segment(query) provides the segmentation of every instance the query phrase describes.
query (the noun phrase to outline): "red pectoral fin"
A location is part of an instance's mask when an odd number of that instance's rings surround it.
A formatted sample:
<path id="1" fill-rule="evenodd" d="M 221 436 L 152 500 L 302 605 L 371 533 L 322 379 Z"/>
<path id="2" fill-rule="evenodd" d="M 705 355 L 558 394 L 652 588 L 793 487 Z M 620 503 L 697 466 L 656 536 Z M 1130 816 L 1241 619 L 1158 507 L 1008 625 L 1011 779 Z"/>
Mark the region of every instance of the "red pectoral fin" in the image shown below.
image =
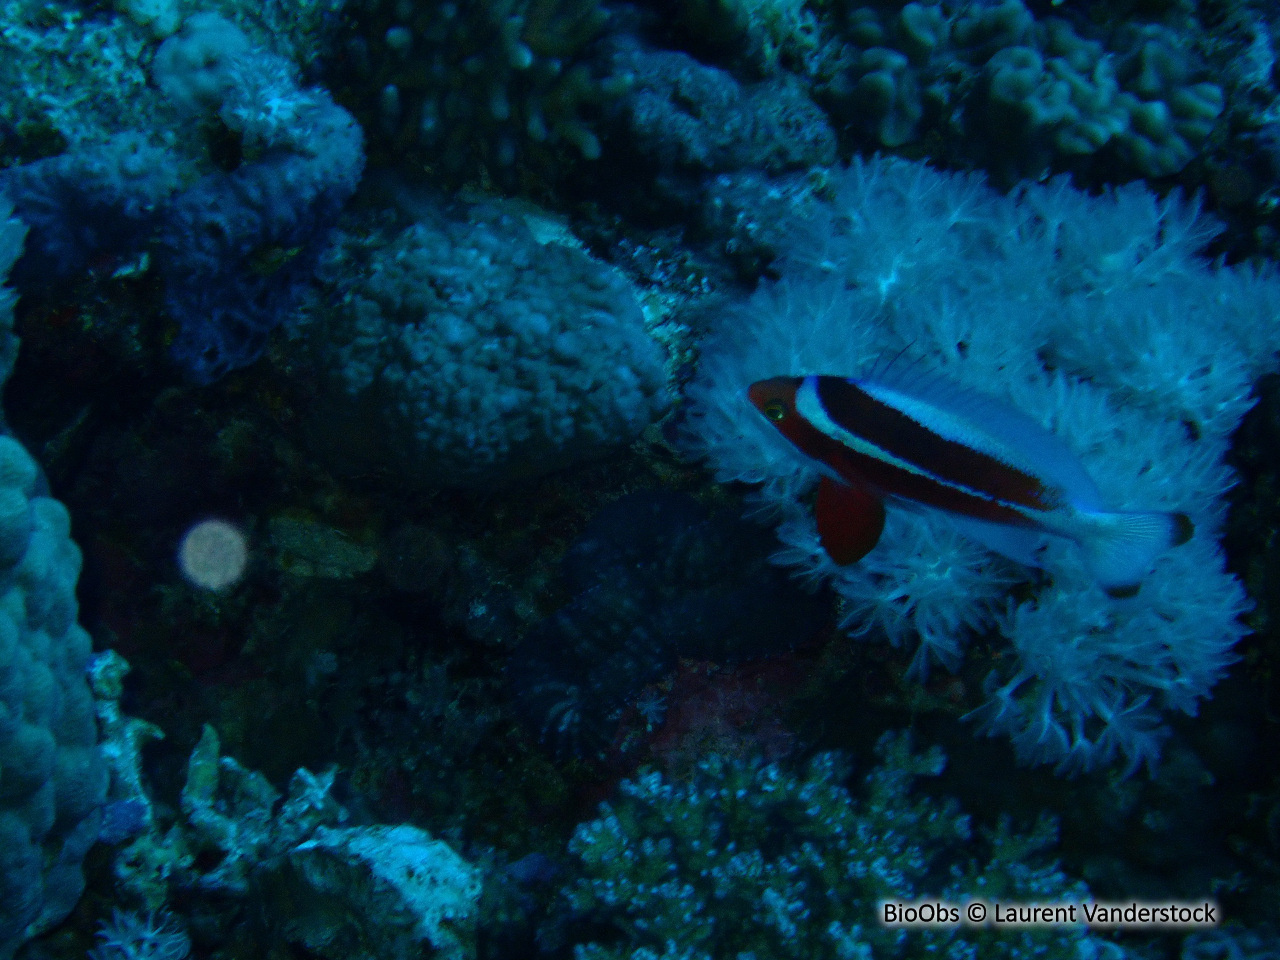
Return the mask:
<path id="1" fill-rule="evenodd" d="M 833 562 L 841 566 L 853 563 L 865 556 L 878 542 L 885 523 L 884 501 L 867 487 L 848 485 L 823 476 L 819 483 L 815 507 L 815 515 L 820 541 L 824 549 Z"/>

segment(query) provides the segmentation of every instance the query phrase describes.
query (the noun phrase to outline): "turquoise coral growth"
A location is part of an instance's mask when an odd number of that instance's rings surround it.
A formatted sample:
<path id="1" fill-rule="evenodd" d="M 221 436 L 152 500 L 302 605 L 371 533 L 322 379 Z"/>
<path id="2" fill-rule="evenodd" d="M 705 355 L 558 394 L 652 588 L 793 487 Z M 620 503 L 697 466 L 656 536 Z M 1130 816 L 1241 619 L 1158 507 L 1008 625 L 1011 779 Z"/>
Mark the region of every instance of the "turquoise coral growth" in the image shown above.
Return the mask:
<path id="1" fill-rule="evenodd" d="M 612 960 L 666 957 L 839 958 L 910 956 L 1080 958 L 1125 955 L 1120 948 L 1077 927 L 1037 928 L 1016 934 L 958 924 L 909 931 L 880 923 L 880 904 L 926 898 L 959 905 L 971 898 L 1025 902 L 1062 902 L 1088 898 L 1084 884 L 1070 880 L 1042 852 L 1056 841 L 1056 824 L 1047 817 L 1022 834 L 1006 818 L 980 841 L 955 803 L 913 794 L 913 780 L 941 773 L 945 759 L 938 748 L 915 754 L 907 734 L 886 734 L 877 748 L 883 763 L 865 777 L 865 797 L 856 800 L 844 786 L 848 765 L 837 753 L 818 754 L 798 776 L 774 764 L 707 757 L 687 783 L 673 781 L 650 769 L 622 785 L 620 798 L 601 807 L 601 817 L 579 826 L 570 846 L 583 874 L 562 892 L 576 919 L 590 923 L 596 940 L 577 946 L 577 960 Z"/>

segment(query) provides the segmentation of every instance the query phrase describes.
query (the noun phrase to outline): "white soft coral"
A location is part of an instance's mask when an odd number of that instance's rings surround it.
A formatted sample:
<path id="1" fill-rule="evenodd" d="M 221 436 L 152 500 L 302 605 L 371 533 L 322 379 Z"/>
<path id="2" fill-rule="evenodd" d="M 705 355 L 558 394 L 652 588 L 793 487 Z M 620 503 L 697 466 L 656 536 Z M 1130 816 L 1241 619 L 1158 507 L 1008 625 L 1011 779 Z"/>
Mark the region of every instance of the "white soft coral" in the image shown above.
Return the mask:
<path id="1" fill-rule="evenodd" d="M 850 633 L 918 641 L 916 673 L 935 660 L 954 668 L 969 633 L 995 624 L 1019 656 L 1014 669 L 992 680 L 992 701 L 979 717 L 987 729 L 1008 734 L 1023 759 L 1074 771 L 1117 760 L 1152 763 L 1159 752 L 1164 708 L 1192 713 L 1230 661 L 1247 602 L 1239 583 L 1226 572 L 1216 541 L 1232 476 L 1222 461 L 1230 432 L 1248 408 L 1251 379 L 1274 366 L 1280 287 L 1272 274 L 1225 269 L 1195 256 L 1218 228 L 1184 200 L 1157 200 L 1139 186 L 1092 198 L 1059 180 L 1001 197 L 972 175 L 948 175 L 905 160 L 879 159 L 854 165 L 835 184 L 837 201 L 826 216 L 797 224 L 777 282 L 764 284 L 740 309 L 729 311 L 704 344 L 700 374 L 689 389 L 688 449 L 708 459 L 719 479 L 762 483 L 756 499 L 779 523 L 780 561 L 832 586 L 843 599 Z M 749 383 L 766 377 L 814 374 L 857 376 L 898 352 L 1017 407 L 1060 436 L 1084 462 L 1111 508 L 1180 510 L 1193 516 L 1196 539 L 1160 557 L 1137 598 L 1118 604 L 1085 575 L 1077 552 L 1062 543 L 1046 554 L 1047 586 L 1001 615 L 1011 581 L 1028 576 L 960 536 L 942 516 L 891 510 L 882 542 L 856 566 L 838 568 L 822 552 L 806 498 L 819 472 L 765 422 L 744 396 Z"/>

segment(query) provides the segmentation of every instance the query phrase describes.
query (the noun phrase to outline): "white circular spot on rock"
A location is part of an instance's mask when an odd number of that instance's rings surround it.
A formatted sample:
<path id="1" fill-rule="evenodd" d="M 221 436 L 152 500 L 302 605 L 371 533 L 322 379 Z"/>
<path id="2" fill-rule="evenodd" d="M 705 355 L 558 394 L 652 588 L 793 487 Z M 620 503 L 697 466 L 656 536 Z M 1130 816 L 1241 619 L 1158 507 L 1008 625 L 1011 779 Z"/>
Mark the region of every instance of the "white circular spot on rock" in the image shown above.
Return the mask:
<path id="1" fill-rule="evenodd" d="M 187 531 L 178 550 L 179 565 L 184 575 L 195 587 L 213 591 L 225 590 L 242 577 L 248 561 L 248 547 L 246 537 L 235 525 L 221 519 L 208 519 L 196 524 Z"/>

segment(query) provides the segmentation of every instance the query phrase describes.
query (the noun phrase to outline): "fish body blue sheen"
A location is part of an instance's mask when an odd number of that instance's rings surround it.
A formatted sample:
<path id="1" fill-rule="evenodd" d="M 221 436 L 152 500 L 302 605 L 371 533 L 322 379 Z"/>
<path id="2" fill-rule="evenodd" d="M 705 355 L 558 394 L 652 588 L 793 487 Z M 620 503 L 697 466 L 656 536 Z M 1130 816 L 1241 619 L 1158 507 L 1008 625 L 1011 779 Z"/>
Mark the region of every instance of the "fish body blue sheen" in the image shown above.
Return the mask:
<path id="1" fill-rule="evenodd" d="M 748 391 L 753 403 L 787 439 L 844 484 L 901 502 L 922 504 L 946 511 L 966 535 L 1022 563 L 1038 565 L 1045 533 L 1075 540 L 1098 583 L 1116 596 L 1131 594 L 1158 554 L 1190 538 L 1192 525 L 1184 514 L 1154 512 L 1132 513 L 1106 510 L 1094 480 L 1063 441 L 1017 409 L 942 378 L 914 370 L 899 372 L 888 370 L 861 379 L 826 376 L 786 377 L 757 382 Z"/>

